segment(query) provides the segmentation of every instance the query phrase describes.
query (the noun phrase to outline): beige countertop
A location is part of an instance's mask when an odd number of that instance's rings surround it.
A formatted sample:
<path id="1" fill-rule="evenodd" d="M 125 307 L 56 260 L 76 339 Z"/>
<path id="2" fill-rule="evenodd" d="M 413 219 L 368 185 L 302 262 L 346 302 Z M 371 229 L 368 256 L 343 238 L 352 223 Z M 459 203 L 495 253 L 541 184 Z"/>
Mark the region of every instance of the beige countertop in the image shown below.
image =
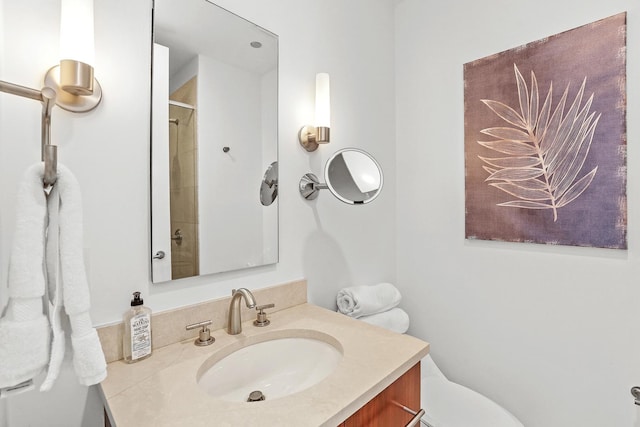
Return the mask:
<path id="1" fill-rule="evenodd" d="M 155 350 L 150 358 L 130 365 L 120 360 L 108 364 L 108 377 L 100 384 L 106 406 L 114 427 L 175 426 L 237 426 L 250 425 L 273 426 L 334 426 L 338 425 L 392 383 L 428 353 L 428 343 L 407 335 L 397 334 L 313 305 L 306 303 L 270 314 L 271 325 L 261 328 L 253 326 L 251 318 L 243 323 L 243 333 L 234 336 L 228 335 L 224 329 L 211 331 L 217 342 L 207 347 L 195 347 L 192 339 L 169 345 Z M 227 402 L 211 397 L 198 386 L 196 376 L 199 369 L 206 360 L 230 353 L 245 343 L 252 343 L 290 335 L 315 337 L 318 331 L 336 339 L 342 348 L 343 357 L 335 371 L 316 385 L 292 395 L 269 401 L 246 403 Z"/>

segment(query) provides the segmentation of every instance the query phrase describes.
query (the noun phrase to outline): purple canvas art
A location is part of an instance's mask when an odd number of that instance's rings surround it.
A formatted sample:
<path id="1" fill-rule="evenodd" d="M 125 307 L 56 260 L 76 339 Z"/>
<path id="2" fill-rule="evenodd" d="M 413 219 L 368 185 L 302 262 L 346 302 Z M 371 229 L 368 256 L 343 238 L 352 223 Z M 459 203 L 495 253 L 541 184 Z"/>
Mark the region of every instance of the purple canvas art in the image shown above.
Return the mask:
<path id="1" fill-rule="evenodd" d="M 468 239 L 477 239 L 627 249 L 626 180 L 626 12 L 534 42 L 465 64 L 464 69 L 465 146 L 465 234 Z"/>

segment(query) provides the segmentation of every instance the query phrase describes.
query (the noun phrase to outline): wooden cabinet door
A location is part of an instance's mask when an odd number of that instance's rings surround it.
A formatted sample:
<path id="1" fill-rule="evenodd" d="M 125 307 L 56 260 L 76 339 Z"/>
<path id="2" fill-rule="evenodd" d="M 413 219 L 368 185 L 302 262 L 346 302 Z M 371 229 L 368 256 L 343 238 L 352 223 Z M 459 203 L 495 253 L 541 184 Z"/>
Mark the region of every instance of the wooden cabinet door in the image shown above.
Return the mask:
<path id="1" fill-rule="evenodd" d="M 420 408 L 420 362 L 419 362 L 354 414 L 345 421 L 340 427 L 403 427 L 411 420 L 413 416 L 395 404 L 398 403 L 417 412 Z"/>

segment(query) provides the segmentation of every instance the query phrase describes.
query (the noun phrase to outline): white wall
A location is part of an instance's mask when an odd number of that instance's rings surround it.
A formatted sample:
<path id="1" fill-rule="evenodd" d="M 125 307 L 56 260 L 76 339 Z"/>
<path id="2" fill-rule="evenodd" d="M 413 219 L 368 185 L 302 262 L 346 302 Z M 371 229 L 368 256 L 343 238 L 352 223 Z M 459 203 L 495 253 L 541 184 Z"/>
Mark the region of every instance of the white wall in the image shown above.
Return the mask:
<path id="1" fill-rule="evenodd" d="M 640 230 L 636 222 L 639 198 L 637 149 L 640 90 L 637 79 L 639 65 L 640 7 L 632 0 L 546 0 L 519 2 L 502 0 L 435 2 L 404 0 L 396 8 L 397 170 L 397 279 L 413 321 L 410 332 L 431 342 L 433 358 L 450 378 L 480 391 L 506 406 L 528 427 L 607 426 L 634 426 L 635 410 L 628 390 L 640 381 L 640 323 L 637 319 L 640 302 L 640 256 L 638 249 Z M 624 11 L 628 10 L 628 237 L 629 251 L 475 241 L 464 241 L 463 63 L 483 57 Z"/>
<path id="2" fill-rule="evenodd" d="M 226 295 L 235 287 L 258 288 L 304 277 L 308 279 L 310 300 L 320 305 L 333 308 L 337 290 L 345 285 L 362 284 L 394 279 L 395 177 L 393 59 L 393 0 L 220 0 L 216 3 L 280 35 L 279 116 L 280 199 L 280 261 L 277 265 L 159 285 L 150 284 L 149 201 L 149 127 L 150 1 L 96 0 L 96 75 L 103 87 L 104 99 L 96 111 L 78 116 L 56 109 L 53 116 L 53 141 L 59 145 L 59 160 L 75 173 L 83 190 L 84 207 L 85 252 L 91 289 L 92 317 L 96 325 L 118 321 L 127 308 L 132 290 L 142 290 L 147 305 L 158 311 Z M 4 18 L 0 27 L 7 46 L 1 53 L 2 74 L 0 79 L 39 88 L 44 72 L 57 61 L 59 3 L 47 0 L 3 1 Z M 4 285 L 13 230 L 15 190 L 23 169 L 39 159 L 39 104 L 0 93 L 0 277 Z M 306 171 L 321 174 L 324 161 L 336 150 L 352 145 L 370 151 L 384 167 L 387 186 L 375 203 L 356 207 L 344 205 L 325 191 L 315 202 L 302 201 L 297 189 L 299 179 Z M 83 426 L 96 415 L 86 389 L 76 386 L 72 372 L 59 380 L 58 392 L 44 395 L 34 392 L 23 396 L 24 405 L 10 402 L 8 409 L 16 425 L 81 425 L 76 419 L 70 420 L 67 413 L 85 413 Z M 332 74 L 332 142 L 310 155 L 297 144 L 298 127 L 313 120 L 315 73 L 325 71 Z M 315 23 L 329 23 L 330 27 L 317 27 Z M 43 406 L 46 399 L 56 404 Z"/>

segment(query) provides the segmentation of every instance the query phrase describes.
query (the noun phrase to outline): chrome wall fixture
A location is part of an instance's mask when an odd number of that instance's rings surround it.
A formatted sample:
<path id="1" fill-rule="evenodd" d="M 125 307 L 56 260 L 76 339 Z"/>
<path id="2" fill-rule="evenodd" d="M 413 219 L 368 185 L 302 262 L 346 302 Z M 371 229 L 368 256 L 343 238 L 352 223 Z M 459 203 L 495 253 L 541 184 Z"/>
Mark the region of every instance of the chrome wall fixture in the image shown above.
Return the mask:
<path id="1" fill-rule="evenodd" d="M 37 90 L 0 80 L 0 92 L 11 94 L 42 102 L 41 141 L 41 159 L 45 165 L 43 183 L 46 188 L 55 183 L 57 171 L 57 147 L 51 144 L 51 116 L 52 110 L 55 105 L 72 112 L 85 112 L 94 109 L 100 102 L 102 94 L 101 87 L 93 77 L 93 66 L 89 65 L 93 60 L 93 0 L 61 0 L 61 54 L 63 58 L 58 65 L 53 67 L 45 74 L 43 90 Z M 73 47 L 80 45 L 80 48 Z"/>
<path id="2" fill-rule="evenodd" d="M 317 73 L 316 78 L 315 117 L 315 125 L 306 125 L 301 128 L 298 134 L 299 141 L 303 148 L 309 152 L 314 151 L 318 148 L 319 144 L 330 143 L 330 81 L 329 74 L 325 73 Z"/>
<path id="3" fill-rule="evenodd" d="M 274 160 L 267 168 L 260 186 L 260 201 L 263 206 L 269 206 L 276 200 L 278 193 L 278 162 Z"/>
<path id="4" fill-rule="evenodd" d="M 327 189 L 337 198 L 344 203 L 356 205 L 369 203 L 379 196 L 383 186 L 383 175 L 382 168 L 375 158 L 365 151 L 355 148 L 346 148 L 336 152 L 327 161 L 325 167 L 324 178 L 326 182 L 322 183 L 314 173 L 304 174 L 299 183 L 299 191 L 302 197 L 307 200 L 313 200 L 318 197 L 320 190 Z"/>
<path id="5" fill-rule="evenodd" d="M 49 187 L 55 183 L 57 170 L 57 147 L 51 144 L 50 138 L 51 120 L 51 115 L 52 109 L 55 104 L 56 94 L 54 90 L 48 87 L 43 88 L 41 91 L 21 86 L 0 80 L 0 92 L 4 92 L 10 94 L 39 101 L 42 103 L 41 139 L 41 159 L 45 164 L 43 183 L 45 187 Z"/>

